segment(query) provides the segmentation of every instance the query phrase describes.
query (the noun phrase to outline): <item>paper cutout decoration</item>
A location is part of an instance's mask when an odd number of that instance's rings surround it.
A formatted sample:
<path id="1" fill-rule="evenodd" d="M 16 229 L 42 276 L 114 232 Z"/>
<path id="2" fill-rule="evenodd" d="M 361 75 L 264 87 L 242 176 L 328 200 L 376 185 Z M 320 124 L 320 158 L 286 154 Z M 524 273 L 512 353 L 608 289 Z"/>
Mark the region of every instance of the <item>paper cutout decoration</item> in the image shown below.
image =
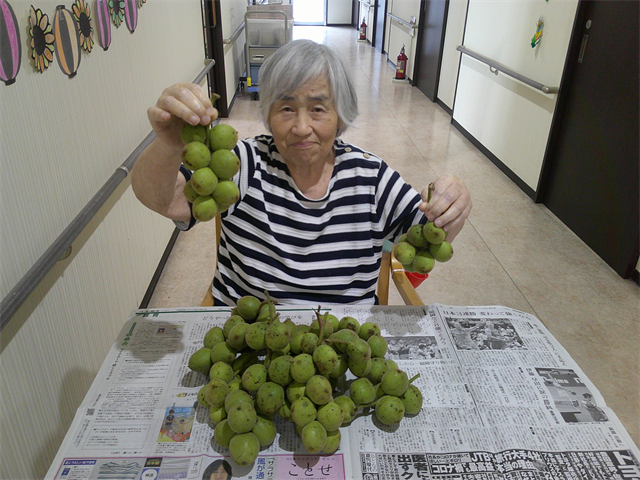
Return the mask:
<path id="1" fill-rule="evenodd" d="M 137 0 L 137 2 L 138 8 L 142 8 L 143 4 L 146 3 L 146 0 Z"/>
<path id="2" fill-rule="evenodd" d="M 111 18 L 117 29 L 119 27 L 124 19 L 124 0 L 108 0 L 109 10 Z"/>
<path id="3" fill-rule="evenodd" d="M 55 48 L 55 37 L 52 31 L 52 27 L 47 16 L 42 11 L 31 6 L 29 18 L 29 44 L 31 52 L 30 56 L 33 60 L 35 70 L 41 73 L 48 68 L 53 59 L 53 55 Z"/>
<path id="4" fill-rule="evenodd" d="M 108 0 L 96 0 L 96 6 L 95 10 L 96 16 L 96 25 L 98 36 L 98 40 L 104 51 L 108 50 L 111 42 L 111 27 L 108 3 Z"/>
<path id="5" fill-rule="evenodd" d="M 132 34 L 137 26 L 138 14 L 137 0 L 124 0 L 124 4 L 125 20 L 127 27 Z"/>
<path id="6" fill-rule="evenodd" d="M 544 24 L 544 20 L 542 16 L 538 19 L 536 30 L 536 31 L 531 41 L 531 47 L 534 48 L 540 43 L 543 33 Z"/>
<path id="7" fill-rule="evenodd" d="M 65 75 L 72 79 L 76 74 L 81 60 L 80 38 L 78 30 L 78 25 L 70 11 L 65 9 L 63 5 L 56 6 L 56 12 L 54 18 L 53 28 L 55 37 L 55 51 L 59 66 Z"/>
<path id="8" fill-rule="evenodd" d="M 21 55 L 21 47 L 20 30 L 15 15 L 11 6 L 6 0 L 0 0 L 0 78 L 8 85 L 15 83 L 15 79 L 20 69 Z"/>
<path id="9" fill-rule="evenodd" d="M 85 0 L 76 0 L 72 6 L 72 11 L 74 18 L 78 24 L 81 48 L 87 52 L 91 52 L 94 44 L 93 35 L 93 29 L 91 19 L 91 13 L 89 5 L 87 4 Z"/>

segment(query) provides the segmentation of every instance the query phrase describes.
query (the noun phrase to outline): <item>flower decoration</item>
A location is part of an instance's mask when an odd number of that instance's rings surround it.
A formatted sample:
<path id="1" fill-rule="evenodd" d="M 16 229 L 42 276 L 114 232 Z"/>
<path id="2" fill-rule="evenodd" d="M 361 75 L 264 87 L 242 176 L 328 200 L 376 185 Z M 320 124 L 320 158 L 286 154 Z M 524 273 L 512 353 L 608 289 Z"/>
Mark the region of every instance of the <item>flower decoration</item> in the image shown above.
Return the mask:
<path id="1" fill-rule="evenodd" d="M 91 52 L 94 44 L 93 35 L 93 30 L 90 7 L 85 0 L 76 0 L 72 6 L 72 13 L 79 26 L 79 32 L 81 48 L 87 52 Z"/>
<path id="2" fill-rule="evenodd" d="M 138 8 L 142 8 L 143 4 L 146 3 L 146 0 L 137 0 L 137 2 Z"/>
<path id="3" fill-rule="evenodd" d="M 124 0 L 108 0 L 109 10 L 111 19 L 116 27 L 117 29 L 124 20 L 124 8 L 125 10 Z"/>
<path id="4" fill-rule="evenodd" d="M 40 10 L 31 6 L 29 18 L 29 43 L 31 51 L 31 57 L 33 60 L 36 71 L 43 72 L 47 69 L 53 60 L 55 35 L 52 32 L 52 28 L 48 16 Z"/>

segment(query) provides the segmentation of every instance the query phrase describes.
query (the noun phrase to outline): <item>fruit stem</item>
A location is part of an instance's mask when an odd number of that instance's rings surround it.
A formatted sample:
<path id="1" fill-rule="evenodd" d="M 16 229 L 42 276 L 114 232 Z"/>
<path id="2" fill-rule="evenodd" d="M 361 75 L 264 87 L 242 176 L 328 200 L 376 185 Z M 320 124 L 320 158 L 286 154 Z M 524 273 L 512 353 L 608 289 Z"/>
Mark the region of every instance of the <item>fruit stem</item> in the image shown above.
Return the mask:
<path id="1" fill-rule="evenodd" d="M 420 377 L 420 374 L 419 373 L 417 374 L 409 380 L 409 384 L 413 382 L 415 380 Z"/>
<path id="2" fill-rule="evenodd" d="M 431 182 L 428 187 L 428 196 L 427 203 L 429 203 L 431 199 L 432 193 L 435 189 L 435 186 L 433 182 Z"/>

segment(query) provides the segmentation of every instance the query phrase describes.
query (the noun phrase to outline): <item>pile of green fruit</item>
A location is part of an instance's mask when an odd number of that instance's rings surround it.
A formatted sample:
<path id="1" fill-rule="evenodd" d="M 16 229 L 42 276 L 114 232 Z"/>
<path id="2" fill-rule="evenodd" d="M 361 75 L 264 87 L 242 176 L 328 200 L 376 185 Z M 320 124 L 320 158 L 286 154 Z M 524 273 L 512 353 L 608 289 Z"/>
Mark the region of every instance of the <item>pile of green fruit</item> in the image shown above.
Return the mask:
<path id="1" fill-rule="evenodd" d="M 209 221 L 217 214 L 223 212 L 238 200 L 239 196 L 238 186 L 230 179 L 239 171 L 240 161 L 233 151 L 238 139 L 238 133 L 232 126 L 225 124 L 218 124 L 212 127 L 199 124 L 195 126 L 185 123 L 181 130 L 181 139 L 185 145 L 182 151 L 182 160 L 184 165 L 192 171 L 192 176 L 183 189 L 185 196 L 192 205 L 193 216 L 199 221 Z"/>
<path id="2" fill-rule="evenodd" d="M 441 262 L 445 262 L 451 259 L 453 255 L 453 249 L 451 244 L 445 240 L 446 236 L 446 232 L 441 228 L 435 226 L 433 222 L 427 222 L 425 225 L 417 224 L 410 227 L 407 233 L 401 236 L 394 248 L 394 254 L 396 258 L 403 266 L 406 271 L 424 274 L 429 273 L 434 267 L 436 261 Z"/>
<path id="3" fill-rule="evenodd" d="M 447 233 L 443 228 L 436 227 L 434 222 L 430 221 L 425 224 L 416 224 L 411 226 L 407 232 L 400 237 L 393 251 L 395 257 L 403 266 L 407 272 L 413 272 L 423 274 L 429 273 L 435 266 L 435 262 L 445 262 L 451 259 L 453 255 L 453 249 L 451 243 L 446 241 Z M 430 183 L 428 201 L 430 200 L 434 185 Z"/>
<path id="4" fill-rule="evenodd" d="M 310 325 L 296 324 L 288 318 L 282 322 L 267 294 L 267 300 L 263 302 L 252 296 L 241 297 L 222 327 L 216 326 L 208 331 L 203 340 L 204 345 L 190 356 L 189 369 L 208 376 L 209 381 L 198 393 L 198 403 L 209 410 L 209 417 L 214 426 L 213 437 L 220 446 L 229 449 L 231 457 L 238 465 L 248 465 L 254 462 L 261 448 L 270 445 L 275 439 L 277 431 L 273 418 L 277 414 L 294 423 L 303 445 L 309 453 L 333 454 L 339 447 L 341 439 L 339 427 L 348 425 L 358 413 L 373 413 L 379 422 L 385 425 L 397 425 L 406 414 L 415 415 L 421 410 L 423 399 L 420 390 L 410 383 L 418 376 L 411 379 L 391 360 L 385 359 L 387 344 L 377 324 L 368 321 L 361 325 L 354 317 L 346 316 L 341 319 L 328 313 L 320 315 L 320 306 L 316 312 L 316 319 Z M 347 370 L 356 378 L 346 382 Z"/>

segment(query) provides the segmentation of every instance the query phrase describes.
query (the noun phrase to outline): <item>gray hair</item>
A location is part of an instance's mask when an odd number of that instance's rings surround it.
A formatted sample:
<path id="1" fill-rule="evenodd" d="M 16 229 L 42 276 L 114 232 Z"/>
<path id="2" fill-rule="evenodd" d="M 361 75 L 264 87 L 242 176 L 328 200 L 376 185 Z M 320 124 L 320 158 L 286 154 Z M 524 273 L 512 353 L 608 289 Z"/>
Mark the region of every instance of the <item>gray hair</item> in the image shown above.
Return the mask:
<path id="1" fill-rule="evenodd" d="M 341 135 L 353 122 L 358 115 L 358 106 L 357 95 L 350 75 L 347 66 L 333 49 L 306 39 L 301 39 L 290 42 L 281 47 L 264 62 L 259 71 L 260 108 L 264 123 L 270 132 L 269 114 L 274 103 L 290 95 L 309 81 L 319 77 L 324 77 L 328 81 L 331 91 L 331 99 L 336 109 L 339 121 L 337 136 Z"/>

